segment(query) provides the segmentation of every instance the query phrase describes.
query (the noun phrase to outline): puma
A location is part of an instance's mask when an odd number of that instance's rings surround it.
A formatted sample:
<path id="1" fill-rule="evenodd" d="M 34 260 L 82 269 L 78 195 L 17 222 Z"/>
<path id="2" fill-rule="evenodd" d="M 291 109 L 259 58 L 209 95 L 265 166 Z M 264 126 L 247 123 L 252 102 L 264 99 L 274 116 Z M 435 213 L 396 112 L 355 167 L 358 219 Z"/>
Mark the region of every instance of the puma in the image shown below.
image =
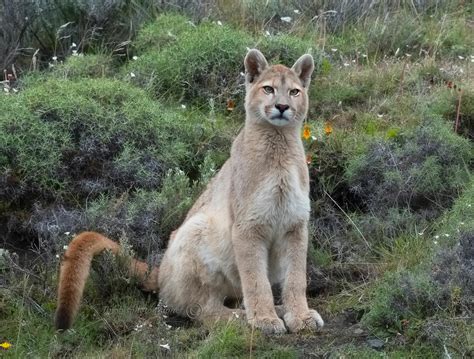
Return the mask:
<path id="1" fill-rule="evenodd" d="M 299 58 L 291 69 L 281 65 L 270 66 L 260 51 L 253 49 L 248 52 L 244 61 L 246 73 L 245 125 L 233 143 L 229 158 L 188 213 L 183 223 L 172 235 L 159 268 L 149 268 L 142 262 L 131 259 L 130 274 L 138 277 L 146 290 L 157 290 L 164 303 L 178 314 L 185 315 L 192 309 L 197 320 L 203 321 L 233 318 L 236 313 L 245 317 L 249 323 L 267 333 L 297 332 L 304 328 L 317 329 L 325 324 L 317 311 L 308 308 L 306 293 L 306 262 L 308 239 L 308 222 L 310 213 L 309 178 L 300 131 L 308 109 L 308 89 L 314 67 L 313 56 L 306 54 Z M 61 266 L 56 317 L 56 328 L 69 329 L 78 310 L 93 256 L 107 249 L 117 254 L 121 249 L 118 244 L 97 233 L 85 232 L 76 237 L 68 247 Z M 244 309 L 232 309 L 224 306 L 224 299 L 243 299 Z M 271 285 L 281 285 L 282 305 L 275 307 Z"/>

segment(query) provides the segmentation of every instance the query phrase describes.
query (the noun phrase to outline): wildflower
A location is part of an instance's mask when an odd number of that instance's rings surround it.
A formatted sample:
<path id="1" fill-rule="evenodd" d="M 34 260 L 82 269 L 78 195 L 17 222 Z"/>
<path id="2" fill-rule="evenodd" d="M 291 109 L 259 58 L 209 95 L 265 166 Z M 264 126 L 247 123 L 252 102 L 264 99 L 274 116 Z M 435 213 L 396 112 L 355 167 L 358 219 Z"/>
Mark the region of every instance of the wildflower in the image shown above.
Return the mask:
<path id="1" fill-rule="evenodd" d="M 67 250 L 68 248 L 67 244 L 66 246 L 65 244 L 63 247 L 64 250 Z"/>
<path id="2" fill-rule="evenodd" d="M 132 58 L 135 62 L 138 58 L 138 56 L 133 56 Z"/>
<path id="3" fill-rule="evenodd" d="M 303 128 L 303 133 L 302 135 L 303 139 L 307 140 L 311 137 L 311 133 L 310 128 L 306 123 Z"/>
<path id="4" fill-rule="evenodd" d="M 297 9 L 293 10 L 293 11 L 295 14 L 299 14 L 301 12 Z"/>
<path id="5" fill-rule="evenodd" d="M 464 60 L 464 57 L 459 55 L 458 57 L 460 60 Z"/>
<path id="6" fill-rule="evenodd" d="M 333 52 L 337 52 L 339 50 L 336 48 L 331 48 L 332 53 Z"/>
<path id="7" fill-rule="evenodd" d="M 345 66 L 343 67 L 347 67 L 351 65 L 350 64 L 345 62 L 343 65 Z"/>
<path id="8" fill-rule="evenodd" d="M 77 50 L 72 50 L 72 56 L 78 56 L 78 54 Z"/>
<path id="9" fill-rule="evenodd" d="M 324 129 L 326 135 L 330 135 L 333 131 L 333 129 L 329 122 L 326 122 Z"/>
<path id="10" fill-rule="evenodd" d="M 132 71 L 130 74 L 131 78 L 135 78 L 136 76 Z"/>
<path id="11" fill-rule="evenodd" d="M 265 36 L 269 37 L 271 35 L 269 31 L 267 29 L 265 32 Z"/>
<path id="12" fill-rule="evenodd" d="M 227 110 L 229 111 L 233 111 L 235 107 L 235 101 L 231 100 L 233 99 L 228 99 L 227 102 Z"/>
<path id="13" fill-rule="evenodd" d="M 186 105 L 185 104 L 181 104 L 181 108 L 184 109 L 186 109 Z"/>
<path id="14" fill-rule="evenodd" d="M 170 345 L 168 344 L 163 344 L 165 345 L 160 344 L 159 346 L 165 349 L 170 350 Z"/>
<path id="15" fill-rule="evenodd" d="M 57 56 L 53 56 L 52 59 L 53 61 L 57 61 Z"/>
<path id="16" fill-rule="evenodd" d="M 73 42 L 70 47 L 71 48 L 76 48 L 77 47 L 76 43 Z"/>
<path id="17" fill-rule="evenodd" d="M 221 21 L 219 19 L 217 22 L 217 25 L 222 26 L 223 25 Z"/>
<path id="18" fill-rule="evenodd" d="M 7 350 L 8 349 L 12 346 L 11 345 L 9 342 L 4 342 L 0 344 L 0 347 Z"/>
<path id="19" fill-rule="evenodd" d="M 281 19 L 281 21 L 289 23 L 292 21 L 292 18 L 288 16 L 283 17 L 279 18 Z"/>
<path id="20" fill-rule="evenodd" d="M 68 232 L 64 232 L 65 235 L 69 235 L 70 234 L 69 230 Z"/>

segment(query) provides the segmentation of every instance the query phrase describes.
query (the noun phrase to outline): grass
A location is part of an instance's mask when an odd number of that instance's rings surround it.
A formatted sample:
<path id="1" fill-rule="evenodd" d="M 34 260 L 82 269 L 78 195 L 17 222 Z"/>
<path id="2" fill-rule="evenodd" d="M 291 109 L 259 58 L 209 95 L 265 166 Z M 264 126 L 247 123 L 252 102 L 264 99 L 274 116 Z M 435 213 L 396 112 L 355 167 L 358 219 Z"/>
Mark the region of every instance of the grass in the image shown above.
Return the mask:
<path id="1" fill-rule="evenodd" d="M 416 9 L 404 1 L 397 7 L 383 3 L 326 1 L 321 8 L 339 10 L 314 17 L 314 2 L 231 2 L 218 0 L 206 9 L 201 1 L 187 4 L 168 2 L 175 12 L 167 14 L 148 1 L 116 2 L 100 21 L 111 20 L 117 11 L 129 20 L 126 27 L 109 21 L 100 34 L 89 31 L 100 23 L 74 23 L 55 31 L 64 23 L 56 12 L 37 39 L 21 38 L 25 47 L 43 43 L 38 69 L 28 72 L 32 54 L 9 56 L 18 60 L 18 78 L 5 83 L 0 99 L 0 225 L 7 230 L 0 232 L 0 339 L 13 345 L 1 353 L 7 357 L 163 357 L 280 357 L 321 356 L 417 358 L 472 355 L 468 318 L 472 310 L 472 270 L 469 262 L 473 230 L 472 149 L 473 87 L 470 27 L 471 6 L 457 2 L 416 2 Z M 59 259 L 72 236 L 83 229 L 97 230 L 132 246 L 138 257 L 158 264 L 170 232 L 178 227 L 188 208 L 228 157 L 231 141 L 243 123 L 242 61 L 248 47 L 259 47 L 271 62 L 291 65 L 302 53 L 311 51 L 318 67 L 310 89 L 309 127 L 312 136 L 304 142 L 309 159 L 312 211 L 308 268 L 310 303 L 320 311 L 328 324 L 323 332 L 269 337 L 237 321 L 205 326 L 174 316 L 162 307 L 157 296 L 142 293 L 129 282 L 116 260 L 106 254 L 96 259 L 74 330 L 58 335 L 52 328 Z M 385 341 L 381 351 L 372 350 L 367 340 L 379 337 Z M 70 3 L 65 9 L 75 19 L 84 19 Z M 234 111 L 227 110 L 229 98 L 237 103 Z M 452 130 L 459 111 L 460 123 L 457 133 Z M 290 15 L 290 23 L 280 20 Z"/>

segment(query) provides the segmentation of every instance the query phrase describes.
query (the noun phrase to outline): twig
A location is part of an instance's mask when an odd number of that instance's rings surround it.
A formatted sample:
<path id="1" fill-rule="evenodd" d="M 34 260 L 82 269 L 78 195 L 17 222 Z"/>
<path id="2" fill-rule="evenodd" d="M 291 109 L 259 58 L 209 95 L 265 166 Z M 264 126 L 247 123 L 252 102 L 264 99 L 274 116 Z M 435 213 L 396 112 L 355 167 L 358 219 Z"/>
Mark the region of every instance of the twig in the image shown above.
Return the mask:
<path id="1" fill-rule="evenodd" d="M 355 228 L 362 238 L 367 247 L 371 250 L 372 250 L 371 246 L 370 245 L 358 227 L 355 223 L 351 218 L 342 208 L 330 195 L 325 189 L 324 192 L 332 201 L 342 212 L 349 220 L 351 223 Z"/>
<path id="2" fill-rule="evenodd" d="M 456 132 L 454 133 L 458 133 L 459 126 L 460 120 L 460 114 L 462 99 L 462 95 L 463 91 L 461 90 L 460 89 L 459 93 L 457 105 L 456 118 L 454 131 Z"/>

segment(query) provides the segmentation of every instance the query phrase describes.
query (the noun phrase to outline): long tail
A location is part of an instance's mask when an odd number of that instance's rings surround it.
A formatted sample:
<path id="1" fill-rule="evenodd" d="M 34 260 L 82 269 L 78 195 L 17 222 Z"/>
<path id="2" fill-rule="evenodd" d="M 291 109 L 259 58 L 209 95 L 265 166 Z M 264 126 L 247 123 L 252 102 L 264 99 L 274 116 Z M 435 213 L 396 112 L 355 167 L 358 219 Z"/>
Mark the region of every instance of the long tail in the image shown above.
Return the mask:
<path id="1" fill-rule="evenodd" d="M 121 247 L 115 242 L 98 233 L 92 232 L 83 232 L 74 238 L 68 247 L 61 265 L 58 293 L 58 304 L 55 317 L 55 323 L 56 329 L 66 329 L 70 328 L 77 313 L 79 308 L 85 284 L 88 277 L 92 260 L 94 256 L 107 249 L 111 250 L 115 254 L 120 252 Z M 129 269 L 130 275 L 137 278 L 145 290 L 158 290 L 158 267 L 149 268 L 147 264 L 135 259 L 131 259 Z"/>

